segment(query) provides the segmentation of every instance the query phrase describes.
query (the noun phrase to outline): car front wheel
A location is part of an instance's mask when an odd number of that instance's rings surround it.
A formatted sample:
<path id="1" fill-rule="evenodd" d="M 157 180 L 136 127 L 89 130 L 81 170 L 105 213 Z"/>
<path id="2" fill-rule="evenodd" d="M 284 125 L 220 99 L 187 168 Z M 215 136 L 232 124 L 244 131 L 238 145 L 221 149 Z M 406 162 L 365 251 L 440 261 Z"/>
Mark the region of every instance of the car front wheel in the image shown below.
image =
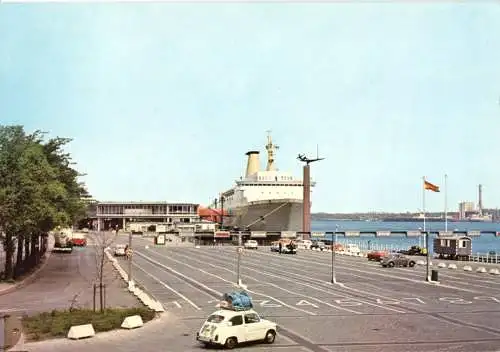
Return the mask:
<path id="1" fill-rule="evenodd" d="M 415 262 L 411 261 L 409 263 L 409 267 L 414 267 L 415 266 Z"/>
<path id="2" fill-rule="evenodd" d="M 394 262 L 390 262 L 389 264 L 388 262 L 388 267 L 394 267 L 395 265 L 395 263 Z"/>
<path id="3" fill-rule="evenodd" d="M 274 343 L 276 335 L 276 333 L 272 330 L 268 330 L 265 337 L 265 342 L 269 344 L 270 344 Z"/>

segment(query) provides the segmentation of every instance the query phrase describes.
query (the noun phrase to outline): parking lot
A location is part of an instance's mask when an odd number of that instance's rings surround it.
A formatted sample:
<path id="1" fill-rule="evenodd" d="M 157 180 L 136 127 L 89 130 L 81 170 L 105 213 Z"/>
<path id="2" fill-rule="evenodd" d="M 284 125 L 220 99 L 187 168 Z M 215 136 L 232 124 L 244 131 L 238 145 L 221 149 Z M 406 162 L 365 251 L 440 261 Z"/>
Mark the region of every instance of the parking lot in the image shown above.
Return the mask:
<path id="1" fill-rule="evenodd" d="M 382 268 L 377 262 L 370 262 L 365 258 L 336 256 L 336 275 L 338 284 L 331 284 L 331 253 L 300 250 L 297 255 L 281 255 L 270 251 L 268 247 L 262 247 L 257 250 L 246 250 L 241 256 L 241 278 L 252 297 L 257 311 L 280 325 L 280 334 L 272 350 L 349 351 L 495 351 L 500 349 L 500 277 L 489 274 L 439 268 L 439 286 L 425 282 L 425 266 L 410 268 Z M 152 246 L 151 239 L 134 238 L 134 279 L 192 328 L 193 351 L 201 348 L 194 340 L 194 335 L 206 316 L 213 311 L 220 296 L 234 288 L 237 279 L 236 270 L 237 257 L 236 246 L 209 247 L 171 247 L 161 248 Z M 269 351 L 269 346 L 256 345 L 246 348 Z"/>

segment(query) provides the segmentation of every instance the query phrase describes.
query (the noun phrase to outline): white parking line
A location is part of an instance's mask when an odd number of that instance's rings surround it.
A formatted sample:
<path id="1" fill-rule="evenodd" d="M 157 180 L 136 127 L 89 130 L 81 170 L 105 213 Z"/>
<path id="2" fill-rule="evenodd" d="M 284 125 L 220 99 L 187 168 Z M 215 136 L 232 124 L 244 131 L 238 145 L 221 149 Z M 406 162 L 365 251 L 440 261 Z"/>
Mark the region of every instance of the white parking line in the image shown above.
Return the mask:
<path id="1" fill-rule="evenodd" d="M 151 251 L 157 255 L 173 261 L 190 268 L 201 272 L 205 274 L 216 278 L 220 280 L 234 285 L 234 283 L 219 276 L 206 271 L 175 259 L 170 256 L 168 257 L 153 251 Z M 295 307 L 284 302 L 272 296 L 259 292 L 248 289 L 245 291 L 269 298 L 291 309 L 305 313 L 311 315 L 317 315 L 316 313 Z M 218 296 L 221 297 L 222 293 L 218 292 Z M 189 278 L 190 279 L 198 283 L 195 279 Z M 205 265 L 208 263 L 204 262 L 202 263 Z M 166 267 L 165 265 L 161 264 L 161 266 Z M 189 258 L 187 259 L 193 260 L 193 258 Z M 207 287 L 201 283 L 198 284 L 202 285 Z M 211 290 L 216 292 L 215 290 L 209 289 Z M 173 270 L 172 268 L 168 270 Z M 151 258 L 153 261 L 155 260 Z"/>
<path id="2" fill-rule="evenodd" d="M 319 303 L 324 304 L 331 307 L 339 310 L 343 310 L 351 313 L 358 314 L 364 314 L 361 312 L 338 306 L 332 304 L 313 297 L 289 290 L 272 283 L 266 282 L 265 285 L 272 286 L 278 289 L 294 295 L 305 297 Z M 233 273 L 233 271 L 221 266 L 205 262 L 202 262 L 186 256 L 177 253 L 176 255 L 192 260 L 194 260 L 205 265 L 207 265 Z M 285 278 L 275 275 L 266 273 L 264 271 L 247 268 L 246 269 L 254 271 L 267 276 L 276 277 L 288 281 L 292 281 Z M 294 283 L 315 289 L 316 289 L 329 294 L 333 293 L 324 290 L 318 289 L 309 285 L 293 281 Z M 257 282 L 263 282 L 256 278 L 249 275 L 241 275 L 253 280 Z M 347 296 L 339 296 L 344 298 Z M 162 255 L 157 253 L 157 255 L 163 256 Z M 172 259 L 171 256 L 167 258 Z M 249 288 L 246 290 L 250 292 Z M 338 295 L 335 296 L 339 297 Z"/>
<path id="3" fill-rule="evenodd" d="M 378 269 L 373 268 L 373 272 L 370 272 L 370 274 L 378 275 L 384 277 L 412 282 L 429 286 L 429 282 L 422 280 L 417 280 L 406 277 L 397 276 L 393 275 L 380 273 Z M 483 292 L 448 285 L 440 284 L 436 286 L 438 287 L 449 288 L 465 292 L 474 293 L 481 293 Z M 287 258 L 287 260 L 293 261 L 299 263 L 313 264 L 324 265 L 325 263 L 309 260 L 303 259 L 305 260 L 294 258 Z M 343 270 L 348 270 L 368 274 L 367 271 L 344 266 L 340 268 Z M 261 252 L 262 255 L 270 256 L 274 257 L 275 255 Z"/>
<path id="4" fill-rule="evenodd" d="M 292 283 L 308 287 L 317 291 L 338 297 L 351 299 L 353 298 L 345 295 L 340 295 L 330 290 L 326 290 L 306 283 L 299 282 L 295 280 L 291 280 L 286 278 L 285 276 L 280 276 L 261 270 L 250 269 L 247 265 L 246 269 L 250 270 L 269 276 L 278 278 L 282 280 L 288 281 Z M 364 299 L 354 298 L 358 301 L 379 308 L 399 313 L 407 313 L 401 310 L 389 307 L 383 306 L 363 300 Z M 339 309 L 346 309 L 346 308 L 337 306 L 330 304 L 309 296 L 287 290 L 281 287 L 277 286 L 281 290 L 296 294 L 316 300 L 316 301 L 330 306 Z M 195 260 L 191 257 L 188 257 L 177 253 L 176 255 L 179 255 L 188 259 Z M 292 275 L 298 275 L 293 273 L 289 272 L 283 272 Z M 226 270 L 228 269 L 218 266 L 214 266 L 222 269 Z M 205 265 L 209 263 L 197 261 Z M 254 278 L 247 275 L 249 277 L 253 279 L 259 281 Z M 362 314 L 364 313 L 356 312 L 356 314 Z M 157 253 L 155 254 L 162 256 L 161 254 Z M 171 256 L 167 258 L 172 259 Z M 209 258 L 213 261 L 215 259 Z M 199 252 L 197 256 L 200 256 Z M 308 276 L 307 279 L 311 279 Z M 322 281 L 321 284 L 325 284 Z M 213 266 L 213 264 L 208 264 Z M 387 297 L 379 296 L 385 298 Z M 231 273 L 233 272 L 229 270 Z"/>
<path id="5" fill-rule="evenodd" d="M 155 276 L 146 271 L 146 270 L 139 265 L 135 263 L 132 264 L 142 271 L 147 275 L 159 283 L 164 287 L 172 292 L 184 300 L 196 309 L 201 311 L 201 308 L 199 307 L 193 302 L 185 296 L 171 287 L 161 280 Z"/>
<path id="6" fill-rule="evenodd" d="M 194 282 L 201 287 L 202 287 L 208 291 L 212 292 L 213 294 L 212 298 L 215 298 L 222 297 L 222 293 L 213 289 L 212 289 L 200 282 L 192 278 L 177 271 L 172 268 L 165 265 L 142 253 L 138 251 L 134 253 L 140 256 L 141 256 L 159 266 L 167 270 L 168 271 L 172 272 L 179 276 L 189 281 L 187 283 L 190 281 Z M 193 268 L 196 269 L 198 268 Z"/>

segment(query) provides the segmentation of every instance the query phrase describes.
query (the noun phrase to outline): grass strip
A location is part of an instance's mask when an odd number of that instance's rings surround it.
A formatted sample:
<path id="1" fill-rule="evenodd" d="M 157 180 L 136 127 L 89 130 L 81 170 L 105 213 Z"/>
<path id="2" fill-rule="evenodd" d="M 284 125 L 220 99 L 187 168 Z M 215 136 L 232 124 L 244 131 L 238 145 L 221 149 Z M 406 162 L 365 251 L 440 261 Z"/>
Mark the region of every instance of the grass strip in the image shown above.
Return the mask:
<path id="1" fill-rule="evenodd" d="M 133 315 L 140 315 L 144 323 L 151 320 L 157 315 L 153 310 L 145 307 L 136 307 L 132 308 L 111 308 L 107 309 L 102 312 L 89 309 L 77 309 L 60 311 L 56 310 L 49 312 L 40 313 L 33 316 L 28 316 L 23 318 L 23 329 L 25 337 L 29 341 L 39 341 L 54 338 L 59 338 L 66 337 L 71 326 L 91 323 L 96 333 L 108 331 L 121 328 L 121 325 L 125 317 Z"/>

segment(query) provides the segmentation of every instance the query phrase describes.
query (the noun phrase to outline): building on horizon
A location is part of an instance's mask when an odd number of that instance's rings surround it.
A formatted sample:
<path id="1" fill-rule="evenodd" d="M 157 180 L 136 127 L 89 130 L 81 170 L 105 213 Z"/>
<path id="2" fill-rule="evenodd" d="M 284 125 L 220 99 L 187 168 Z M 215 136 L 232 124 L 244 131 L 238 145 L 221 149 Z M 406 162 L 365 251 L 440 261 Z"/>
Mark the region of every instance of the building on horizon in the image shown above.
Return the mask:
<path id="1" fill-rule="evenodd" d="M 132 225 L 140 224 L 142 228 L 156 227 L 162 225 L 171 228 L 194 227 L 194 224 L 199 222 L 198 204 L 190 203 L 173 203 L 157 201 L 143 202 L 136 202 L 132 201 L 128 202 L 104 201 L 96 204 L 97 231 L 116 229 L 129 230 Z"/>
<path id="2" fill-rule="evenodd" d="M 463 201 L 458 204 L 459 211 L 459 219 L 462 220 L 466 219 L 469 215 L 469 214 L 474 212 L 475 210 L 475 206 L 474 202 L 468 201 Z"/>

